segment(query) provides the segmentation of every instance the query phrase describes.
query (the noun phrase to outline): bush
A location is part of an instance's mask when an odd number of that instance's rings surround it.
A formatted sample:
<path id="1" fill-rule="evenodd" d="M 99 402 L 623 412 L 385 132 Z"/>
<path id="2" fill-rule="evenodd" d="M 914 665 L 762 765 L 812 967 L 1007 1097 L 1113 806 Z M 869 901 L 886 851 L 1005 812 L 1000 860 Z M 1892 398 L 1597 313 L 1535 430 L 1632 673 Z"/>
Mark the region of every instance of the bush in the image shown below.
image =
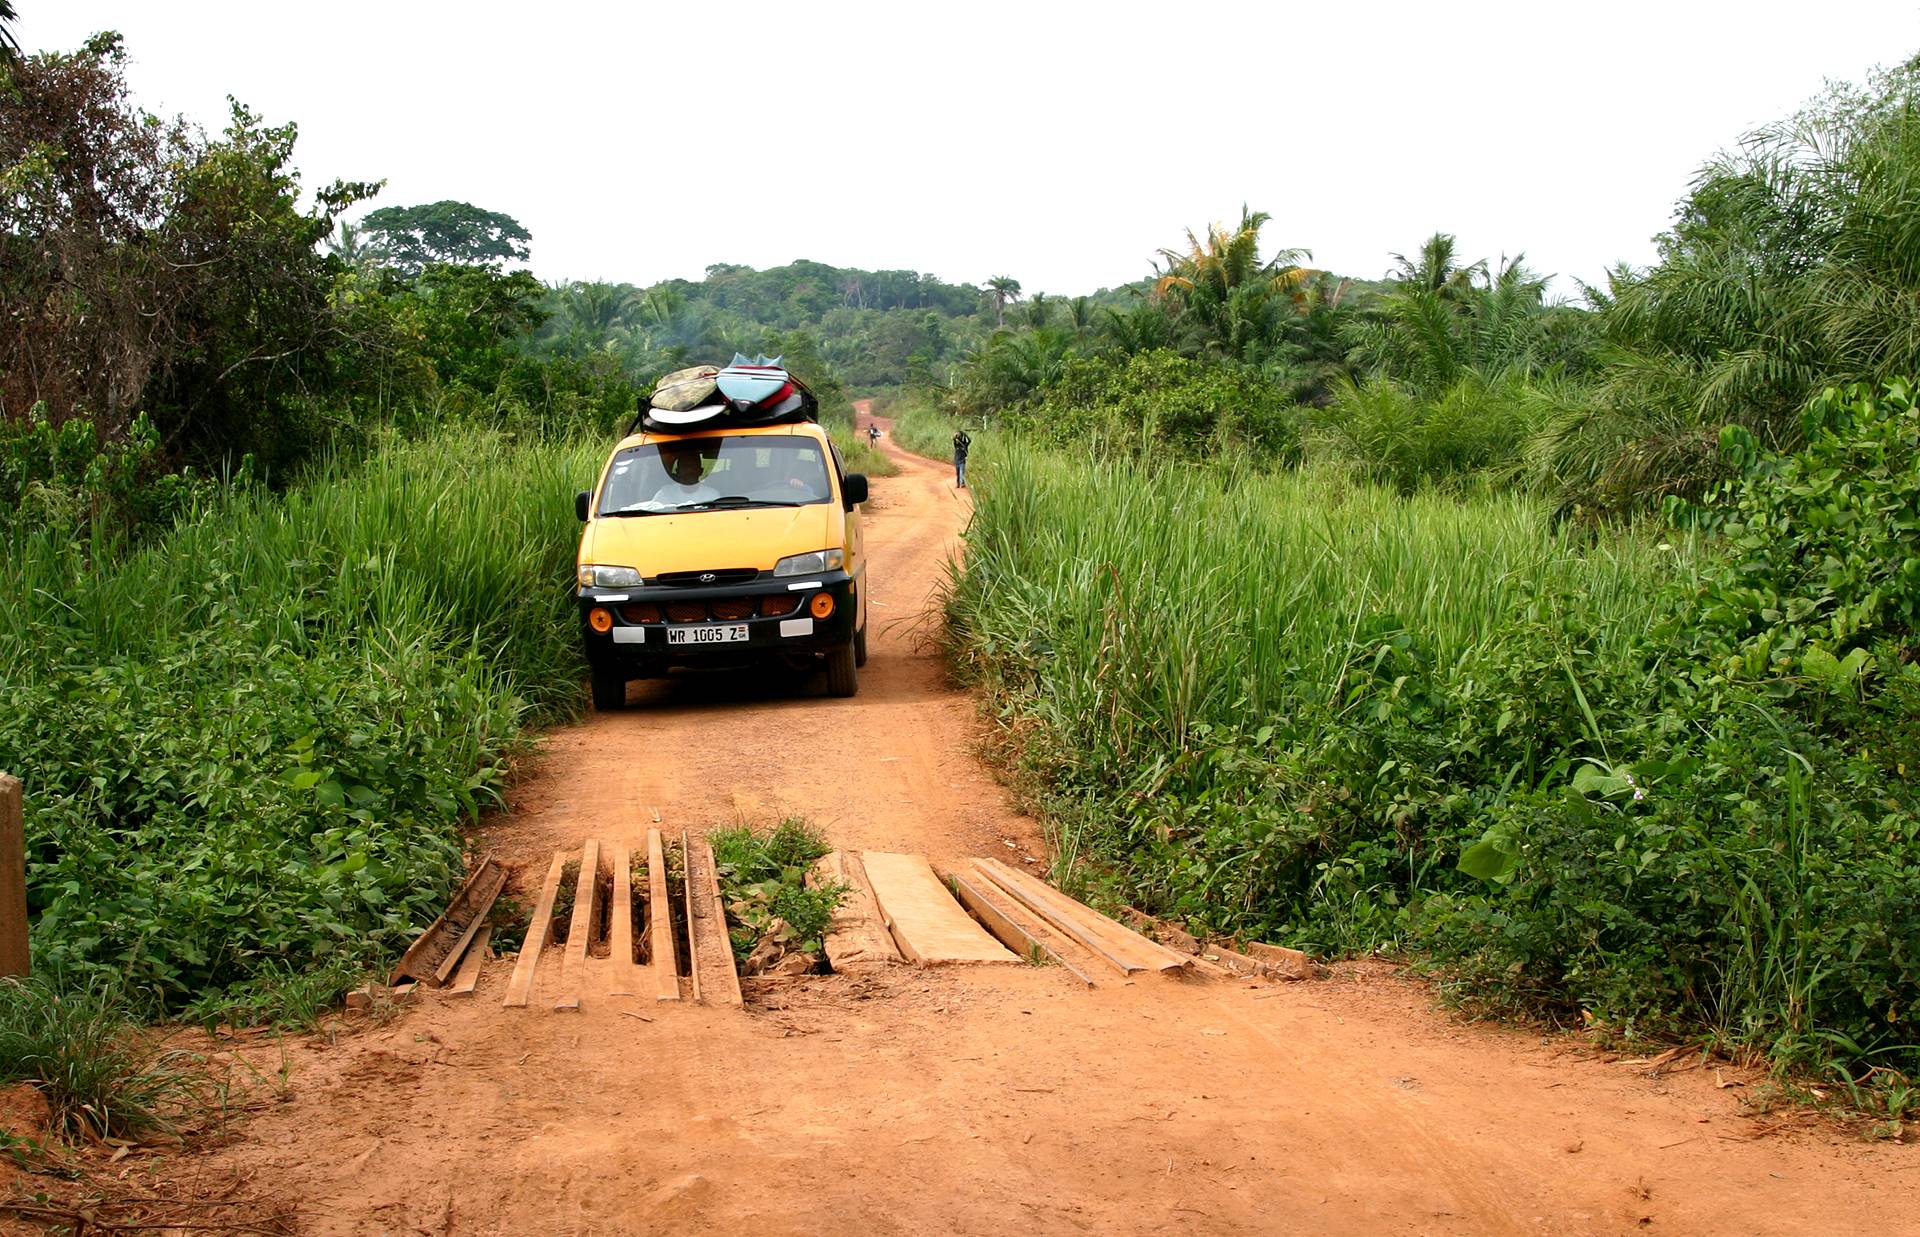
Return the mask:
<path id="1" fill-rule="evenodd" d="M 804 881 L 809 865 L 832 850 L 820 833 L 798 818 L 789 818 L 765 834 L 744 826 L 709 833 L 728 917 L 735 927 L 729 933 L 736 955 L 742 959 L 771 931 L 780 943 L 804 951 L 820 952 L 824 933 L 846 889 L 835 884 L 809 889 Z"/>
<path id="2" fill-rule="evenodd" d="M 1369 478 L 1408 493 L 1424 484 L 1448 481 L 1479 473 L 1503 476 L 1518 472 L 1528 440 L 1540 427 L 1556 386 L 1551 380 L 1531 378 L 1517 372 L 1491 379 L 1471 372 L 1432 396 L 1423 396 L 1389 379 L 1377 378 L 1340 386 L 1330 407 L 1314 413 L 1310 452 L 1315 458 L 1346 461 L 1357 465 Z"/>
<path id="3" fill-rule="evenodd" d="M 1125 454 L 1158 456 L 1169 452 L 1181 458 L 1237 449 L 1282 462 L 1298 458 L 1299 438 L 1294 405 L 1252 369 L 1232 362 L 1196 360 L 1163 350 L 1138 353 L 1124 358 L 1084 358 L 1067 361 L 1061 375 L 1007 413 L 1008 420 L 1049 445 L 1085 442 Z"/>
<path id="4" fill-rule="evenodd" d="M 576 527 L 569 496 L 600 462 L 598 447 L 517 447 L 471 432 L 390 448 L 356 471 L 332 470 L 283 499 L 236 493 L 120 561 L 99 561 L 53 533 L 18 537 L 0 568 L 0 592 L 32 603 L 0 611 L 0 765 L 27 783 L 28 893 L 37 965 L 60 975 L 110 974 L 172 1006 L 289 968 L 339 969 L 390 954 L 439 910 L 462 868 L 458 823 L 493 801 L 527 722 L 576 707 L 582 668 L 567 597 Z"/>

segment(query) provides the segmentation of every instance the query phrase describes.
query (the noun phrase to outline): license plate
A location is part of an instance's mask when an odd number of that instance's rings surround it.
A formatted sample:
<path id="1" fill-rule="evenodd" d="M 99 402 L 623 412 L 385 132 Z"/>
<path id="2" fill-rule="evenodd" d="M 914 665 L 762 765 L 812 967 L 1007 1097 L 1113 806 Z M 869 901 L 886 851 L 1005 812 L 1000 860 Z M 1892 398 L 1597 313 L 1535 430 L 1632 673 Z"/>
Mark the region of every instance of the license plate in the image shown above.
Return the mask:
<path id="1" fill-rule="evenodd" d="M 672 645 L 698 645 L 746 642 L 749 638 L 747 624 L 727 625 L 672 626 L 667 628 L 667 644 Z"/>

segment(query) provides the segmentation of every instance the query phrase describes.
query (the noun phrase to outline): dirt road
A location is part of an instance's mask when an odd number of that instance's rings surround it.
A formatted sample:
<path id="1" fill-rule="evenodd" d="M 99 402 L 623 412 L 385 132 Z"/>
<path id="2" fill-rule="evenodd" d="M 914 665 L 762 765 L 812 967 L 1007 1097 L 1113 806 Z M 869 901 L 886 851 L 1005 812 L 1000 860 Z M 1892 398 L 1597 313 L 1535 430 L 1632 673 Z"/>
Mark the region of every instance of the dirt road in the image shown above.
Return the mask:
<path id="1" fill-rule="evenodd" d="M 472 1000 L 427 997 L 388 1024 L 291 1048 L 286 1093 L 198 1166 L 299 1202 L 311 1232 L 460 1234 L 1563 1233 L 1791 1234 L 1910 1231 L 1920 1208 L 1920 1148 L 1863 1143 L 1821 1130 L 1774 1132 L 1740 1110 L 1752 1087 L 1723 1068 L 1649 1076 L 1649 1063 L 1609 1059 L 1561 1039 L 1460 1023 L 1437 1010 L 1423 988 L 1379 964 L 1345 965 L 1324 981 L 1275 987 L 1161 979 L 1083 989 L 1054 967 L 944 968 L 749 984 L 746 1010 L 601 1000 L 575 1014 L 501 1009 L 502 962 Z M 634 708 L 557 732 L 487 839 L 536 883 L 552 850 L 590 838 L 637 843 L 655 820 L 671 830 L 803 814 L 841 845 L 958 856 L 1038 854 L 1038 835 L 969 753 L 977 732 L 970 701 L 945 684 L 921 610 L 969 511 L 946 468 L 897 453 L 902 475 L 877 482 L 867 527 L 872 556 L 873 653 L 854 700 L 828 700 L 760 679 L 634 688 Z"/>

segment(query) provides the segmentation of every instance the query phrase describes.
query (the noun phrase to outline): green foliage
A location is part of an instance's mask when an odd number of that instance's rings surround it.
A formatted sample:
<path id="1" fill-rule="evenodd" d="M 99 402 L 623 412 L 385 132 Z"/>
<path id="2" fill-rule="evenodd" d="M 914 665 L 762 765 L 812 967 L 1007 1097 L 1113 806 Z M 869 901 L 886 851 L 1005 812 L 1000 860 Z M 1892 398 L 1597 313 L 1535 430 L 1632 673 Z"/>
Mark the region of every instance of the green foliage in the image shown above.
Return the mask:
<path id="1" fill-rule="evenodd" d="M 0 978 L 0 1083 L 29 1082 L 48 1099 L 58 1131 L 75 1138 L 133 1137 L 174 1131 L 178 1119 L 205 1099 L 208 1081 L 197 1057 L 160 1047 L 149 1034 L 132 1023 L 124 1006 L 100 983 L 63 991 L 39 979 Z"/>
<path id="2" fill-rule="evenodd" d="M 410 207 L 383 207 L 366 214 L 358 228 L 371 257 L 406 278 L 414 278 L 436 264 L 487 268 L 509 261 L 527 261 L 531 234 L 512 217 L 458 201 L 447 200 Z"/>
<path id="3" fill-rule="evenodd" d="M 0 412 L 14 420 L 39 403 L 56 426 L 73 415 L 91 419 L 104 442 L 117 441 L 143 409 L 173 454 L 213 463 L 251 453 L 274 465 L 312 449 L 323 428 L 309 401 L 333 385 L 329 274 L 314 245 L 332 231 L 333 219 L 374 187 L 340 182 L 319 189 L 306 209 L 290 162 L 295 128 L 269 125 L 236 102 L 225 134 L 213 140 L 179 122 L 163 123 L 130 103 L 123 75 L 125 52 L 117 35 L 103 33 L 72 54 L 45 53 L 0 63 L 0 86 L 10 101 L 0 112 L 0 234 Z"/>
<path id="4" fill-rule="evenodd" d="M 1428 239 L 1416 260 L 1396 255 L 1400 269 L 1388 292 L 1352 321 L 1347 331 L 1354 364 L 1379 379 L 1389 380 L 1420 397 L 1433 398 L 1473 376 L 1488 384 L 1507 376 L 1583 370 L 1596 333 L 1589 313 L 1545 302 L 1546 279 L 1527 268 L 1521 255 L 1504 261 L 1495 272 L 1484 259 L 1462 266 L 1455 262 L 1453 236 L 1442 233 Z"/>
<path id="5" fill-rule="evenodd" d="M 1710 577 L 1701 604 L 1701 625 L 1717 637 L 1714 651 L 1730 656 L 1729 672 L 1744 679 L 1777 682 L 1784 691 L 1803 686 L 1817 696 L 1858 697 L 1884 664 L 1887 673 L 1900 673 L 1920 632 L 1920 561 L 1914 539 L 1920 532 L 1920 417 L 1911 380 L 1895 379 L 1878 392 L 1863 385 L 1825 391 L 1803 414 L 1807 443 L 1793 456 L 1764 452 L 1745 429 L 1730 426 L 1723 439 L 1743 478 L 1706 507 L 1675 506 L 1683 520 L 1719 531 L 1728 544 L 1727 565 Z"/>
<path id="6" fill-rule="evenodd" d="M 785 946 L 818 953 L 821 939 L 847 889 L 834 883 L 809 889 L 804 882 L 809 865 L 831 850 L 821 834 L 798 818 L 788 818 L 769 832 L 757 832 L 747 826 L 713 831 L 707 836 L 714 853 L 727 913 L 735 928 L 731 935 L 736 955 L 743 958 L 768 934 Z"/>
<path id="7" fill-rule="evenodd" d="M 868 271 L 803 261 L 762 271 L 735 265 L 715 265 L 702 281 L 671 280 L 645 289 L 623 284 L 575 283 L 552 289 L 543 307 L 550 319 L 534 338 L 538 354 L 577 357 L 599 355 L 614 358 L 627 372 L 647 378 L 704 359 L 725 358 L 736 352 L 792 356 L 781 340 L 804 332 L 820 364 L 794 366 L 817 389 L 828 376 L 860 388 L 934 379 L 968 342 L 986 335 L 978 291 L 909 271 Z"/>
<path id="8" fill-rule="evenodd" d="M 77 416 L 57 425 L 47 416 L 44 404 L 36 404 L 23 419 L 0 422 L 0 537 L 30 529 L 56 530 L 79 541 L 97 535 L 110 541 L 144 526 L 163 526 L 207 488 L 188 474 L 165 472 L 157 432 L 145 414 L 136 417 L 122 439 L 101 444 L 92 421 Z"/>
<path id="9" fill-rule="evenodd" d="M 1607 290 L 1591 292 L 1603 310 L 1609 353 L 1594 406 L 1550 435 L 1551 473 L 1567 487 L 1570 501 L 1655 504 L 1671 493 L 1695 498 L 1727 475 L 1715 449 L 1723 426 L 1742 425 L 1764 446 L 1790 450 L 1801 440 L 1800 411 L 1822 388 L 1920 371 L 1920 336 L 1911 307 L 1920 285 L 1920 69 L 1910 62 L 1859 87 L 1837 84 L 1799 115 L 1757 131 L 1703 167 L 1661 246 L 1661 262 L 1648 271 L 1614 271 Z"/>
<path id="10" fill-rule="evenodd" d="M 382 452 L 361 469 L 335 468 L 282 499 L 235 492 L 120 560 L 99 559 L 54 531 L 18 534 L 0 569 L 0 593 L 36 601 L 0 610 L 0 764 L 27 782 L 28 891 L 38 965 L 59 974 L 111 973 L 173 1005 L 265 975 L 367 962 L 397 948 L 437 912 L 462 869 L 458 823 L 495 799 L 525 723 L 575 707 L 581 668 L 565 596 L 576 535 L 569 495 L 599 462 L 598 448 L 515 445 L 470 429 Z"/>
<path id="11" fill-rule="evenodd" d="M 1259 252 L 1261 230 L 1271 217 L 1243 206 L 1238 226 L 1211 225 L 1204 241 L 1189 230 L 1185 250 L 1160 249 L 1164 267 L 1156 269 L 1155 293 L 1173 303 L 1176 334 L 1184 337 L 1186 350 L 1256 364 L 1269 353 L 1297 305 L 1296 295 L 1310 275 L 1297 264 L 1312 255 L 1301 249 L 1284 249 L 1262 262 Z"/>
<path id="12" fill-rule="evenodd" d="M 1908 664 L 1916 602 L 1909 544 L 1920 509 L 1920 421 L 1906 382 L 1883 392 L 1835 391 L 1812 407 L 1806 451 L 1778 457 L 1736 434 L 1729 441 L 1745 480 L 1687 520 L 1720 538 L 1708 555 L 1677 533 L 1549 531 L 1544 508 L 1516 498 L 1395 497 L 1324 472 L 1258 476 L 1238 466 L 1169 472 L 1010 453 L 985 474 L 964 563 L 947 604 L 953 654 L 1019 736 L 1018 759 L 1049 812 L 1068 878 L 1113 884 L 1139 906 L 1221 932 L 1242 931 L 1331 948 L 1416 943 L 1478 1003 L 1600 1022 L 1623 1033 L 1701 1036 L 1847 1072 L 1920 1067 L 1906 1020 L 1920 995 L 1920 924 L 1901 909 L 1920 894 L 1920 811 L 1904 772 L 1920 755 L 1920 674 Z"/>
<path id="13" fill-rule="evenodd" d="M 1264 457 L 1287 460 L 1298 456 L 1298 431 L 1292 402 L 1249 369 L 1225 363 L 1191 360 L 1164 350 L 1117 358 L 1089 358 L 1069 362 L 1052 385 L 1006 414 L 1009 421 L 1042 441 L 1052 443 L 1091 442 L 1108 451 L 1183 459 L 1221 450 L 1242 449 Z"/>
<path id="14" fill-rule="evenodd" d="M 1531 378 L 1511 370 L 1492 380 L 1468 368 L 1448 387 L 1424 396 L 1388 379 L 1371 378 L 1338 387 L 1331 406 L 1311 413 L 1308 452 L 1310 458 L 1350 462 L 1370 478 L 1408 493 L 1427 483 L 1443 483 L 1480 474 L 1503 480 L 1524 472 L 1531 436 L 1568 401 L 1579 402 L 1581 392 L 1558 380 Z"/>

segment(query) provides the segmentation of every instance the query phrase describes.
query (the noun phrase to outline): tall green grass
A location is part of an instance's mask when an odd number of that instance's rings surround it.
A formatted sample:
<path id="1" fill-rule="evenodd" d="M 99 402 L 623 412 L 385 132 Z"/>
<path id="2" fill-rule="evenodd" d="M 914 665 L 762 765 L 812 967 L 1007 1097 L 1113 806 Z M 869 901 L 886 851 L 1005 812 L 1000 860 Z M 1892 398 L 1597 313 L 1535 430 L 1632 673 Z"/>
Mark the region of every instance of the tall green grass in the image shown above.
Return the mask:
<path id="1" fill-rule="evenodd" d="M 1465 997 L 1499 1009 L 1584 1019 L 1630 1033 L 1696 1036 L 1857 1077 L 1920 1065 L 1905 1019 L 1920 994 L 1920 924 L 1900 909 L 1920 896 L 1912 796 L 1904 789 L 1920 675 L 1883 649 L 1888 678 L 1875 697 L 1797 676 L 1751 681 L 1703 635 L 1731 598 L 1763 607 L 1765 594 L 1727 585 L 1719 558 L 1673 530 L 1556 526 L 1544 504 L 1517 494 L 1401 495 L 1336 471 L 1260 472 L 1229 460 L 1168 466 L 1032 451 L 1015 439 L 981 460 L 978 506 L 946 603 L 954 663 L 984 685 L 1027 786 L 1045 809 L 1061 878 L 1211 931 L 1252 934 L 1322 949 L 1410 948 L 1443 963 Z M 1821 720 L 1850 708 L 1886 728 L 1866 736 Z"/>
<path id="2" fill-rule="evenodd" d="M 0 561 L 0 765 L 27 783 L 29 896 L 36 964 L 55 973 L 107 972 L 171 1005 L 271 974 L 341 966 L 392 949 L 435 912 L 462 868 L 457 822 L 491 803 L 528 724 L 575 708 L 582 669 L 568 601 L 576 523 L 570 498 L 600 467 L 602 446 L 527 443 L 485 433 L 450 431 L 426 442 L 393 444 L 361 464 L 335 463 L 286 496 L 231 493 L 130 554 L 25 531 Z"/>
<path id="3" fill-rule="evenodd" d="M 1674 573 L 1688 571 L 1688 556 L 1632 533 L 1600 538 L 1548 527 L 1538 504 L 1509 492 L 1466 501 L 1432 494 L 1404 498 L 1333 471 L 1261 472 L 1234 464 L 1164 467 L 1012 450 L 993 459 L 948 613 L 960 655 L 973 669 L 1032 690 L 1025 704 L 1076 753 L 1112 770 L 1155 770 L 1212 746 L 1213 731 L 1341 710 L 1393 633 L 1404 633 L 1430 663 L 1466 667 L 1506 640 L 1515 622 L 1549 619 L 1598 633 L 1601 644 L 1585 655 L 1605 659 L 1630 646 L 1660 618 L 1652 597 Z"/>

